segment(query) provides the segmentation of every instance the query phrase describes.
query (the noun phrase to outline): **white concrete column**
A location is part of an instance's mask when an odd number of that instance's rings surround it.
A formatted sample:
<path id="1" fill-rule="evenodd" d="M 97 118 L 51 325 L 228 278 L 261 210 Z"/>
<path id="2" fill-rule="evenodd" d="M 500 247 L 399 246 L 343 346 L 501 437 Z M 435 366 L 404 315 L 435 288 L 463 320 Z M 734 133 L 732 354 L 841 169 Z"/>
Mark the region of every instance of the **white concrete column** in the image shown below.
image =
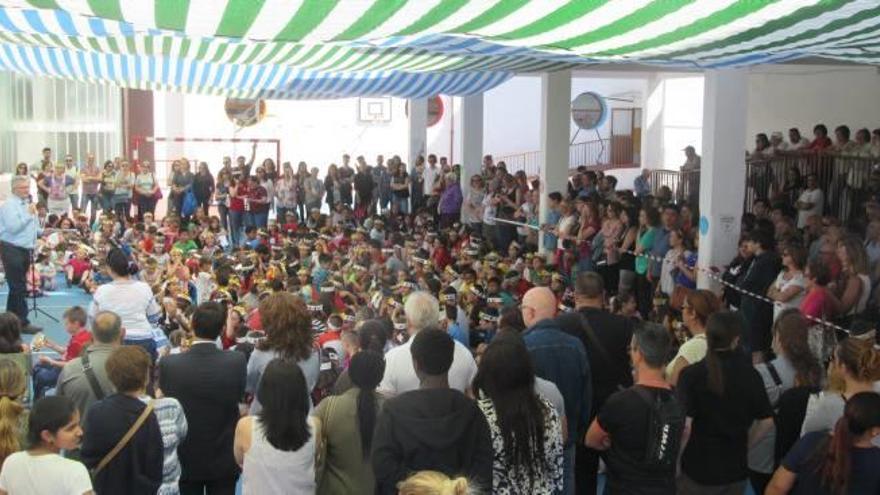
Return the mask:
<path id="1" fill-rule="evenodd" d="M 164 93 L 165 115 L 165 136 L 169 138 L 186 136 L 186 130 L 185 96 L 183 93 L 171 92 Z M 157 179 L 162 183 L 166 177 L 172 173 L 171 164 L 168 160 L 175 160 L 185 156 L 185 143 L 172 141 L 167 141 L 164 146 L 165 150 L 164 157 L 156 152 L 153 160 L 165 160 L 160 162 L 155 162 Z M 191 171 L 196 169 L 196 164 L 191 164 Z"/>
<path id="2" fill-rule="evenodd" d="M 425 97 L 421 99 L 408 99 L 408 167 L 413 167 L 420 155 L 427 155 L 427 131 L 428 101 Z"/>
<path id="3" fill-rule="evenodd" d="M 483 152 L 483 93 L 475 95 L 462 97 L 460 108 L 460 126 L 458 131 L 461 138 L 461 155 L 457 161 L 461 164 L 461 175 L 460 179 L 463 194 L 467 197 L 470 189 L 470 177 L 481 173 Z"/>
<path id="4" fill-rule="evenodd" d="M 705 71 L 700 190 L 700 210 L 699 267 L 706 268 L 725 265 L 736 255 L 745 190 L 745 163 L 742 145 L 745 141 L 748 100 L 748 75 L 746 69 L 721 69 Z M 718 285 L 701 271 L 698 277 L 698 288 L 716 289 Z"/>
<path id="5" fill-rule="evenodd" d="M 540 182 L 541 186 L 539 216 L 539 223 L 544 224 L 548 210 L 548 194 L 557 191 L 565 195 L 568 179 L 570 134 L 571 130 L 570 116 L 571 102 L 571 71 L 567 70 L 542 74 L 541 79 L 541 116 L 540 125 L 541 155 Z M 543 238 L 538 246 L 543 253 Z"/>
<path id="6" fill-rule="evenodd" d="M 645 117 L 645 125 L 643 129 L 644 143 L 642 159 L 642 168 L 655 169 L 662 169 L 664 165 L 664 125 L 665 79 L 655 72 L 648 79 L 648 93 L 644 109 Z"/>

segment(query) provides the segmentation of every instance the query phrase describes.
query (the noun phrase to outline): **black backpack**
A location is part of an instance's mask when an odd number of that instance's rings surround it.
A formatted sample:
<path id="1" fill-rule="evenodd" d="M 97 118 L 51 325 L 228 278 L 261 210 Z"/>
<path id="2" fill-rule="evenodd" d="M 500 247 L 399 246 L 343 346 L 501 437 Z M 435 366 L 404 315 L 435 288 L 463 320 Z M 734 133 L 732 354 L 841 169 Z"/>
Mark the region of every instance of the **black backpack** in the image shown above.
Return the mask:
<path id="1" fill-rule="evenodd" d="M 314 406 L 316 406 L 325 398 L 333 394 L 333 388 L 341 373 L 340 357 L 335 350 L 329 347 L 325 347 L 320 350 L 320 370 L 317 382 L 311 394 Z"/>
<path id="2" fill-rule="evenodd" d="M 646 435 L 645 448 L 643 458 L 639 463 L 647 470 L 655 472 L 660 471 L 675 470 L 681 446 L 682 435 L 685 427 L 685 414 L 680 402 L 671 394 L 664 394 L 653 392 L 642 386 L 637 385 L 633 387 L 635 393 L 650 407 L 651 412 Z"/>

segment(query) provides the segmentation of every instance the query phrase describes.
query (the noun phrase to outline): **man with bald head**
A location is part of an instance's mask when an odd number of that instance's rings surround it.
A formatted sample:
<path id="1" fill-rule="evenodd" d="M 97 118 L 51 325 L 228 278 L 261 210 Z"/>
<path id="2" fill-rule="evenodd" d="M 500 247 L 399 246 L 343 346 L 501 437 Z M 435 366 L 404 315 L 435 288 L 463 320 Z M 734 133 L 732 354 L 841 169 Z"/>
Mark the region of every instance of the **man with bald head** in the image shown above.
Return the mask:
<path id="1" fill-rule="evenodd" d="M 556 321 L 557 303 L 554 293 L 547 287 L 536 287 L 526 292 L 521 305 L 522 318 L 528 329 L 521 335 L 532 358 L 536 375 L 555 384 L 564 398 L 566 414 L 568 421 L 568 437 L 565 442 L 564 457 L 564 494 L 576 493 L 574 483 L 574 448 L 577 437 L 582 439 L 588 425 L 592 395 L 589 365 L 585 349 L 580 340 L 563 332 Z"/>
<path id="2" fill-rule="evenodd" d="M 59 376 L 56 388 L 56 395 L 65 396 L 73 400 L 80 412 L 82 421 L 89 407 L 97 401 L 114 392 L 114 387 L 107 374 L 105 364 L 113 350 L 122 345 L 125 333 L 120 317 L 115 313 L 108 311 L 101 311 L 95 315 L 91 326 L 93 342 L 83 350 L 80 356 L 66 363 Z"/>

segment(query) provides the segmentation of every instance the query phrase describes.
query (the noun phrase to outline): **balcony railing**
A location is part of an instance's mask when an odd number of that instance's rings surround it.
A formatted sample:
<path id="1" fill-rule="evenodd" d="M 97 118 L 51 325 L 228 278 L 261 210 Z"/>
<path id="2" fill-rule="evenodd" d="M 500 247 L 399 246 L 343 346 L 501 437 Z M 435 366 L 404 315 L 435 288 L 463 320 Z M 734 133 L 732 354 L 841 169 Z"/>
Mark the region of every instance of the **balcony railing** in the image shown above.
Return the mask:
<path id="1" fill-rule="evenodd" d="M 625 146 L 623 142 L 619 140 L 615 145 L 609 138 L 571 144 L 569 151 L 569 169 L 575 169 L 581 166 L 605 168 L 611 166 L 632 166 L 633 154 L 630 141 L 629 147 Z M 542 156 L 540 151 L 527 152 L 505 155 L 494 156 L 496 163 L 504 161 L 508 172 L 513 173 L 522 170 L 528 175 L 539 175 L 542 165 Z"/>
<path id="2" fill-rule="evenodd" d="M 818 186 L 825 194 L 824 214 L 837 217 L 844 221 L 850 220 L 860 207 L 869 197 L 871 192 L 880 190 L 880 158 L 824 153 L 781 153 L 772 157 L 758 160 L 746 159 L 744 211 L 750 212 L 756 199 L 765 199 L 772 203 L 779 202 L 794 205 L 806 185 L 806 176 L 816 174 Z M 650 179 L 653 193 L 660 196 L 668 195 L 678 201 L 686 200 L 695 204 L 699 197 L 700 171 L 652 170 Z"/>

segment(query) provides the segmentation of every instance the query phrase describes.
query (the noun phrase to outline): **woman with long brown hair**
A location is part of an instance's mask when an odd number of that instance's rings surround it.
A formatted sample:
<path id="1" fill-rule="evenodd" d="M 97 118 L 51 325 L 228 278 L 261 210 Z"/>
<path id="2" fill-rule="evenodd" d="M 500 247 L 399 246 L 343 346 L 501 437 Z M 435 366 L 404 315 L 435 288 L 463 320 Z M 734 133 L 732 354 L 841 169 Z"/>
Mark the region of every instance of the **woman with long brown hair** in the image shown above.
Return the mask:
<path id="1" fill-rule="evenodd" d="M 580 271 L 591 271 L 593 268 L 592 251 L 592 243 L 595 236 L 601 228 L 601 220 L 599 216 L 598 208 L 594 202 L 585 198 L 578 198 L 575 203 L 578 214 L 578 230 L 575 247 L 578 254 L 578 267 Z"/>
<path id="2" fill-rule="evenodd" d="M 26 433 L 27 415 L 21 400 L 25 394 L 27 383 L 24 371 L 16 364 L 8 360 L 0 360 L 0 465 L 11 454 L 20 450 L 23 446 L 23 439 Z"/>
<path id="3" fill-rule="evenodd" d="M 777 452 L 787 452 L 798 438 L 809 394 L 818 389 L 824 377 L 824 373 L 820 363 L 810 349 L 808 342 L 809 323 L 798 309 L 787 309 L 779 313 L 774 324 L 772 347 L 776 358 L 771 361 L 754 365 L 761 377 L 770 402 L 776 411 L 776 419 L 774 427 L 749 448 L 749 459 L 750 480 L 755 493 L 763 493 L 776 465 Z"/>
<path id="4" fill-rule="evenodd" d="M 842 280 L 838 284 L 839 290 L 829 292 L 829 303 L 831 311 L 838 317 L 850 317 L 865 310 L 871 289 L 871 284 L 868 267 L 867 254 L 861 240 L 853 236 L 848 236 L 838 241 L 836 253 L 842 269 L 841 276 Z"/>
<path id="5" fill-rule="evenodd" d="M 873 392 L 861 392 L 854 395 L 847 401 L 843 415 L 836 423 L 833 431 L 819 431 L 807 434 L 797 443 L 776 471 L 766 491 L 765 495 L 781 495 L 789 493 L 827 494 L 831 495 L 879 493 L 880 487 L 880 450 L 872 443 L 880 434 L 880 395 Z"/>
<path id="6" fill-rule="evenodd" d="M 666 368 L 667 380 L 672 386 L 676 386 L 681 371 L 686 367 L 703 359 L 706 354 L 706 324 L 710 316 L 721 310 L 721 302 L 715 294 L 707 290 L 695 290 L 687 294 L 682 305 L 682 316 L 684 324 L 691 336 L 685 343 L 680 346 L 676 355 L 669 363 Z"/>
<path id="7" fill-rule="evenodd" d="M 248 361 L 246 391 L 252 394 L 257 391 L 262 374 L 269 362 L 276 358 L 290 359 L 297 363 L 302 370 L 306 380 L 309 394 L 316 384 L 320 370 L 320 357 L 313 344 L 310 313 L 302 298 L 288 292 L 278 292 L 268 296 L 259 303 L 259 314 L 266 336 L 255 348 Z M 257 414 L 261 408 L 259 401 L 256 397 L 251 405 L 251 414 Z"/>
<path id="8" fill-rule="evenodd" d="M 814 431 L 831 429 L 843 414 L 846 401 L 858 392 L 878 391 L 875 382 L 880 380 L 880 352 L 874 346 L 872 341 L 849 337 L 839 342 L 833 353 L 831 362 L 828 366 L 828 383 L 826 390 L 810 397 L 802 429 L 802 435 Z"/>
<path id="9" fill-rule="evenodd" d="M 282 176 L 276 180 L 274 189 L 276 210 L 278 222 L 283 224 L 287 215 L 296 215 L 298 203 L 298 197 L 297 192 L 300 185 L 290 162 L 284 162 L 282 166 Z"/>

